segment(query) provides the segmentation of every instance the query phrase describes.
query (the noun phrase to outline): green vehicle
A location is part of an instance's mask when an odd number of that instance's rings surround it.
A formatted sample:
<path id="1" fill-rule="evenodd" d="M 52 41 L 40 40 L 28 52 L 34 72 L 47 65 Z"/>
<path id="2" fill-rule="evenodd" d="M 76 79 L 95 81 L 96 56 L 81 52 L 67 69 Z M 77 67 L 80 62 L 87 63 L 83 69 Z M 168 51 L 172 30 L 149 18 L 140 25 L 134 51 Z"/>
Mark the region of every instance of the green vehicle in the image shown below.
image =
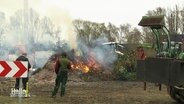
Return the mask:
<path id="1" fill-rule="evenodd" d="M 149 27 L 152 31 L 155 37 L 155 41 L 154 44 L 156 52 L 156 55 L 151 57 L 147 57 L 143 60 L 137 60 L 137 79 L 144 82 L 148 82 L 155 83 L 160 84 L 158 85 L 164 84 L 167 86 L 168 92 L 171 97 L 178 102 L 183 103 L 184 103 L 184 48 L 183 44 L 184 40 L 184 35 L 172 35 L 166 27 L 164 21 L 164 16 L 143 16 L 141 20 L 138 25 L 145 27 Z"/>

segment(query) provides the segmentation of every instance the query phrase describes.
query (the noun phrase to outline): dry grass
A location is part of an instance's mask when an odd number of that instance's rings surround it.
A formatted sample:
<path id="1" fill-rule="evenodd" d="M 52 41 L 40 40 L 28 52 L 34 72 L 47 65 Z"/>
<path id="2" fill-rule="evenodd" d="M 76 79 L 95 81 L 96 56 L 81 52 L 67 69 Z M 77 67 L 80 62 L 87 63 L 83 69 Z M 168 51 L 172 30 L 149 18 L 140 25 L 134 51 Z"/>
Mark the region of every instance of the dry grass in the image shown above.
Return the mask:
<path id="1" fill-rule="evenodd" d="M 67 85 L 66 94 L 64 97 L 60 97 L 58 92 L 58 94 L 55 99 L 50 97 L 53 87 L 54 83 L 51 83 L 39 85 L 33 85 L 35 84 L 30 85 L 30 89 L 32 97 L 28 98 L 22 98 L 21 100 L 18 98 L 12 98 L 8 96 L 9 94 L 8 90 L 1 91 L 0 94 L 0 104 L 176 104 L 169 96 L 166 91 L 166 87 L 164 86 L 162 87 L 162 91 L 159 91 L 157 87 L 153 84 L 148 84 L 147 89 L 145 92 L 143 89 L 143 83 L 135 82 L 112 81 L 91 82 L 73 82 L 69 81 Z M 1 83 L 0 87 L 4 87 Z"/>

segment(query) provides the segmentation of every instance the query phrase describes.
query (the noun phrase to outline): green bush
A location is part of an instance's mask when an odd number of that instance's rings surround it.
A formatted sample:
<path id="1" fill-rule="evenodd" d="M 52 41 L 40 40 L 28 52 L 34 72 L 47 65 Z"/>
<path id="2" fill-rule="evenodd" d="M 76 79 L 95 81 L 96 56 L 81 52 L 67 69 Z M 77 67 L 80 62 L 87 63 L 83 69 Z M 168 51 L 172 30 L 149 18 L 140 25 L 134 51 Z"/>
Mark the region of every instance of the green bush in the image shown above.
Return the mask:
<path id="1" fill-rule="evenodd" d="M 124 69 L 124 70 L 119 72 L 118 76 L 118 80 L 127 80 L 132 81 L 136 80 L 136 72 L 130 72 L 126 70 L 128 69 Z"/>
<path id="2" fill-rule="evenodd" d="M 115 62 L 114 71 L 114 75 L 115 75 L 117 80 L 130 80 L 132 81 L 136 79 L 136 67 L 135 69 L 136 65 L 136 60 L 135 56 L 136 56 L 134 52 L 135 51 L 129 51 L 125 53 L 124 52 L 124 56 L 118 56 L 118 60 Z"/>

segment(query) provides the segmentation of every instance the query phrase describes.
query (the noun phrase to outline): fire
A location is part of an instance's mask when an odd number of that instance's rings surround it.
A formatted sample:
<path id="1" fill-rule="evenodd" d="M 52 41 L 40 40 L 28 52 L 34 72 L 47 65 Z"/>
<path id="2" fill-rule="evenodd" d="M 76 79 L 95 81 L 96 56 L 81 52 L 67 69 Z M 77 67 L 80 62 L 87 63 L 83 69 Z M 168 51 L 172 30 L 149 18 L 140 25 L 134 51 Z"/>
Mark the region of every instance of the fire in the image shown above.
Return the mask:
<path id="1" fill-rule="evenodd" d="M 94 70 L 98 69 L 101 65 L 96 61 L 92 53 L 88 53 L 88 55 L 84 57 L 83 56 L 74 54 L 74 60 L 72 61 L 72 65 L 71 66 L 73 70 L 80 70 L 84 73 L 88 73 L 90 70 Z M 75 53 L 74 49 L 73 52 L 74 53 Z"/>
<path id="2" fill-rule="evenodd" d="M 71 64 L 72 69 L 76 70 L 80 70 L 85 73 L 87 73 L 91 70 L 95 70 L 99 68 L 101 66 L 92 58 L 87 58 L 89 59 L 85 61 L 85 62 L 81 60 L 79 60 L 79 59 L 74 62 L 72 62 L 72 66 Z"/>
<path id="3" fill-rule="evenodd" d="M 89 67 L 88 67 L 84 65 L 83 68 L 83 70 L 86 74 L 89 70 Z"/>
<path id="4" fill-rule="evenodd" d="M 83 64 L 84 63 L 75 63 L 77 64 L 73 64 L 71 65 L 72 69 L 75 69 L 80 70 L 85 73 L 89 72 L 89 70 L 90 70 L 88 66 Z"/>

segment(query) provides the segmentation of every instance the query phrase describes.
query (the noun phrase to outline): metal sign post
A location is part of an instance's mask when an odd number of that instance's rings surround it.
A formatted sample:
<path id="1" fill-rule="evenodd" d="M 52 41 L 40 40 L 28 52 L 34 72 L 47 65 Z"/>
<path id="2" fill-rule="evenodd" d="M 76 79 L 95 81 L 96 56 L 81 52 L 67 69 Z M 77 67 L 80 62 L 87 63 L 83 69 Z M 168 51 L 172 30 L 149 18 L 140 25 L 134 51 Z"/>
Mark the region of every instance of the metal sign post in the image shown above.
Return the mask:
<path id="1" fill-rule="evenodd" d="M 19 91 L 18 95 L 19 99 L 19 104 L 21 104 L 22 100 L 22 78 L 20 78 L 19 81 Z"/>

